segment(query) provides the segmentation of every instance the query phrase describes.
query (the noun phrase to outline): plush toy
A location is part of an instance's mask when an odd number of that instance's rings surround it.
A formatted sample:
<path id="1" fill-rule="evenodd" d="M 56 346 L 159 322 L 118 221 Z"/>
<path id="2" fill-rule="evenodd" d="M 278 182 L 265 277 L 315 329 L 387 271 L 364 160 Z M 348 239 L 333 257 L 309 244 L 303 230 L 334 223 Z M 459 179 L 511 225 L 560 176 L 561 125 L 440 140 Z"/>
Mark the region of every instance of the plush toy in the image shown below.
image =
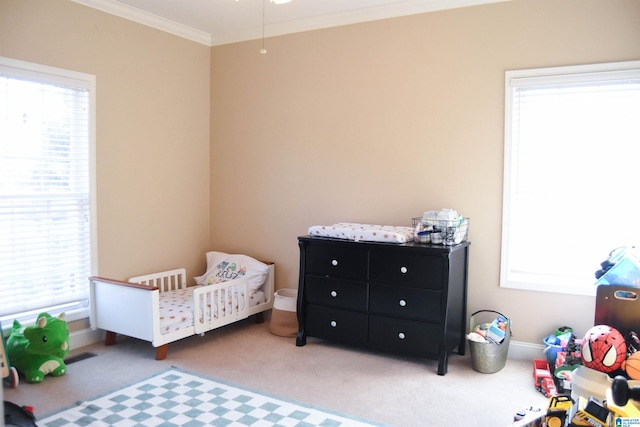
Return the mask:
<path id="1" fill-rule="evenodd" d="M 69 335 L 67 325 L 64 319 L 64 313 L 57 317 L 53 317 L 46 313 L 42 313 L 38 317 L 35 325 L 24 328 L 18 321 L 14 320 L 12 331 L 7 341 L 7 352 L 12 364 L 25 378 L 28 383 L 38 383 L 43 381 L 46 375 L 59 376 L 65 374 L 67 369 L 63 359 L 69 352 Z"/>

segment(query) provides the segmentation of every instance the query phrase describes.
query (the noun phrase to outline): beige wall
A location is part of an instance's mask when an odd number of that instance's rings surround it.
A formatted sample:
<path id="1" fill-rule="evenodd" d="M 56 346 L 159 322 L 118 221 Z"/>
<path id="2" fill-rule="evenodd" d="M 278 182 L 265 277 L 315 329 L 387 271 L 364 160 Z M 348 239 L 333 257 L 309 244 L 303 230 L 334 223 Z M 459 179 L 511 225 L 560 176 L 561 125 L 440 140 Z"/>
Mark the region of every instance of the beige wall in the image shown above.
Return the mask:
<path id="1" fill-rule="evenodd" d="M 469 312 L 485 308 L 497 309 L 514 318 L 514 340 L 541 344 L 541 339 L 560 325 L 572 325 L 580 335 L 593 325 L 594 299 L 499 288 L 500 228 L 502 201 L 504 70 L 640 59 L 640 3 L 636 0 L 521 0 L 439 12 L 266 39 L 267 56 L 259 55 L 260 41 L 214 47 L 212 56 L 211 245 L 226 250 L 247 252 L 277 262 L 277 287 L 296 287 L 298 276 L 297 236 L 304 234 L 310 225 L 347 221 L 410 225 L 410 218 L 430 209 L 455 208 L 471 218 L 471 250 L 469 292 Z M 558 240 L 549 244 L 563 244 L 571 251 L 571 242 Z"/>
<path id="2" fill-rule="evenodd" d="M 183 266 L 193 275 L 202 273 L 205 263 L 204 253 L 209 247 L 209 164 L 210 48 L 202 45 L 64 0 L 0 0 L 0 55 L 21 60 L 93 74 L 97 82 L 97 181 L 99 274 L 119 278 Z"/>
<path id="3" fill-rule="evenodd" d="M 594 299 L 502 289 L 498 288 L 502 183 L 504 70 L 512 69 L 640 59 L 640 3 L 636 0 L 520 0 L 316 31 L 266 39 L 267 56 L 259 55 L 259 40 L 211 48 L 63 0 L 0 0 L 0 55 L 97 75 L 97 130 L 99 273 L 119 278 L 176 266 L 186 266 L 192 276 L 203 271 L 205 250 L 214 249 L 245 253 L 277 262 L 277 287 L 296 287 L 298 276 L 298 237 L 311 225 L 347 221 L 405 224 L 425 210 L 452 206 L 471 218 L 471 250 L 469 312 L 481 308 L 499 309 L 514 318 L 514 340 L 536 343 L 553 328 L 569 323 L 581 334 L 592 324 Z M 571 247 L 571 242 L 553 242 Z"/>

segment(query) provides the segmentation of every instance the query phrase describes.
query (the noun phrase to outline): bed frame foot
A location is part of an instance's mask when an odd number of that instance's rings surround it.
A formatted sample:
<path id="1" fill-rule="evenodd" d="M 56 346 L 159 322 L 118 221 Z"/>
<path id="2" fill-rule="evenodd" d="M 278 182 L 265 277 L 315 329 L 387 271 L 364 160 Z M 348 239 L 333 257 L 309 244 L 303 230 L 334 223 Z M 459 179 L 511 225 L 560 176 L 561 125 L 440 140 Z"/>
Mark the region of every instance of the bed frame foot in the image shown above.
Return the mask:
<path id="1" fill-rule="evenodd" d="M 265 319 L 264 314 L 264 312 L 260 312 L 255 314 L 255 323 L 257 324 L 264 323 Z"/>
<path id="2" fill-rule="evenodd" d="M 166 344 L 156 348 L 156 360 L 162 360 L 166 359 L 168 352 L 168 344 Z"/>
<path id="3" fill-rule="evenodd" d="M 116 332 L 106 331 L 105 340 L 105 346 L 111 346 L 116 344 Z"/>

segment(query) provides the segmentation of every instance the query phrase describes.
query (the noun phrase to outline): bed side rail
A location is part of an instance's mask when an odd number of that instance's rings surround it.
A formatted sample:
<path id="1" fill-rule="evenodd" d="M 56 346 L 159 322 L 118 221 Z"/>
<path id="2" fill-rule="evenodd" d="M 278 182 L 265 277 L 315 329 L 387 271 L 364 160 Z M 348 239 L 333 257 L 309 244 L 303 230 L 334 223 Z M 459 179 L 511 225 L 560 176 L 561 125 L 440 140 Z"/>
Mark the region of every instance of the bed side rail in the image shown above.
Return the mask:
<path id="1" fill-rule="evenodd" d="M 182 268 L 133 277 L 128 281 L 138 283 L 143 285 L 157 287 L 162 292 L 182 289 L 187 287 L 186 278 L 186 270 Z"/>
<path id="2" fill-rule="evenodd" d="M 263 289 L 266 295 L 267 301 L 266 299 L 265 306 L 271 308 L 273 307 L 275 288 L 275 262 L 266 262 L 269 266 L 269 274 L 264 284 L 263 285 Z"/>
<path id="3" fill-rule="evenodd" d="M 152 291 L 159 289 L 156 287 L 143 284 L 124 281 L 96 276 L 92 276 L 88 278 L 90 282 L 101 282 L 116 285 L 148 290 Z"/>
<path id="4" fill-rule="evenodd" d="M 249 306 L 247 280 L 246 278 L 241 278 L 220 283 L 199 287 L 194 290 L 194 327 L 195 333 L 202 334 L 208 331 L 237 321 L 248 317 L 248 312 Z"/>
<path id="5" fill-rule="evenodd" d="M 248 316 L 255 314 L 266 311 L 267 310 L 272 309 L 274 301 L 275 285 L 275 265 L 273 262 L 269 262 L 263 261 L 268 265 L 269 269 L 269 273 L 265 283 L 261 286 L 261 290 L 264 292 L 265 298 L 264 302 L 254 305 L 249 308 Z"/>

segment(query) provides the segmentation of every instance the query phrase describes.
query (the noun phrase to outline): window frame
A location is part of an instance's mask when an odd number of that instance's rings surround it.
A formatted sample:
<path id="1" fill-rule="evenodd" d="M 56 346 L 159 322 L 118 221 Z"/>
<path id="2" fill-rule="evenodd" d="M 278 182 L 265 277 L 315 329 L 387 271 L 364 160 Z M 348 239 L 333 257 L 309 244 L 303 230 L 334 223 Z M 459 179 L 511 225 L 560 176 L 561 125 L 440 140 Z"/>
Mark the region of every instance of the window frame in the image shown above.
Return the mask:
<path id="1" fill-rule="evenodd" d="M 513 129 L 515 125 L 514 110 L 515 87 L 528 87 L 543 84 L 585 83 L 595 81 L 600 81 L 609 77 L 617 79 L 630 77 L 636 80 L 640 75 L 640 61 L 619 62 L 519 70 L 510 70 L 505 72 L 505 99 L 503 197 L 501 249 L 500 264 L 500 288 L 507 288 L 577 295 L 596 296 L 595 276 L 592 276 L 592 281 L 585 286 L 563 282 L 558 283 L 560 276 L 548 276 L 554 280 L 547 283 L 539 283 L 545 281 L 533 277 L 532 271 L 516 274 L 510 268 L 510 260 L 511 226 L 513 219 L 511 209 L 516 166 L 514 163 L 517 158 L 519 147 L 514 139 L 514 133 Z M 612 247 L 604 250 L 602 262 L 606 257 L 606 251 L 616 249 Z M 567 245 L 567 250 L 571 250 L 569 241 L 564 241 Z M 593 267 L 593 273 L 599 268 L 596 263 Z M 559 244 L 558 240 L 549 244 Z"/>
<path id="2" fill-rule="evenodd" d="M 89 218 L 89 267 L 91 275 L 96 274 L 98 266 L 97 202 L 96 193 L 96 76 L 89 74 L 0 56 L 0 71 L 3 76 L 51 85 L 57 85 L 85 90 L 88 97 L 88 148 L 88 156 Z M 63 305 L 56 307 L 44 307 L 12 315 L 10 319 L 17 320 L 23 324 L 30 324 L 34 322 L 37 314 L 45 310 L 54 315 L 64 312 L 66 321 L 71 321 L 89 318 L 90 314 L 90 302 L 88 278 L 87 279 L 87 299 L 86 304 L 69 309 Z M 8 320 L 8 316 L 2 320 Z"/>

